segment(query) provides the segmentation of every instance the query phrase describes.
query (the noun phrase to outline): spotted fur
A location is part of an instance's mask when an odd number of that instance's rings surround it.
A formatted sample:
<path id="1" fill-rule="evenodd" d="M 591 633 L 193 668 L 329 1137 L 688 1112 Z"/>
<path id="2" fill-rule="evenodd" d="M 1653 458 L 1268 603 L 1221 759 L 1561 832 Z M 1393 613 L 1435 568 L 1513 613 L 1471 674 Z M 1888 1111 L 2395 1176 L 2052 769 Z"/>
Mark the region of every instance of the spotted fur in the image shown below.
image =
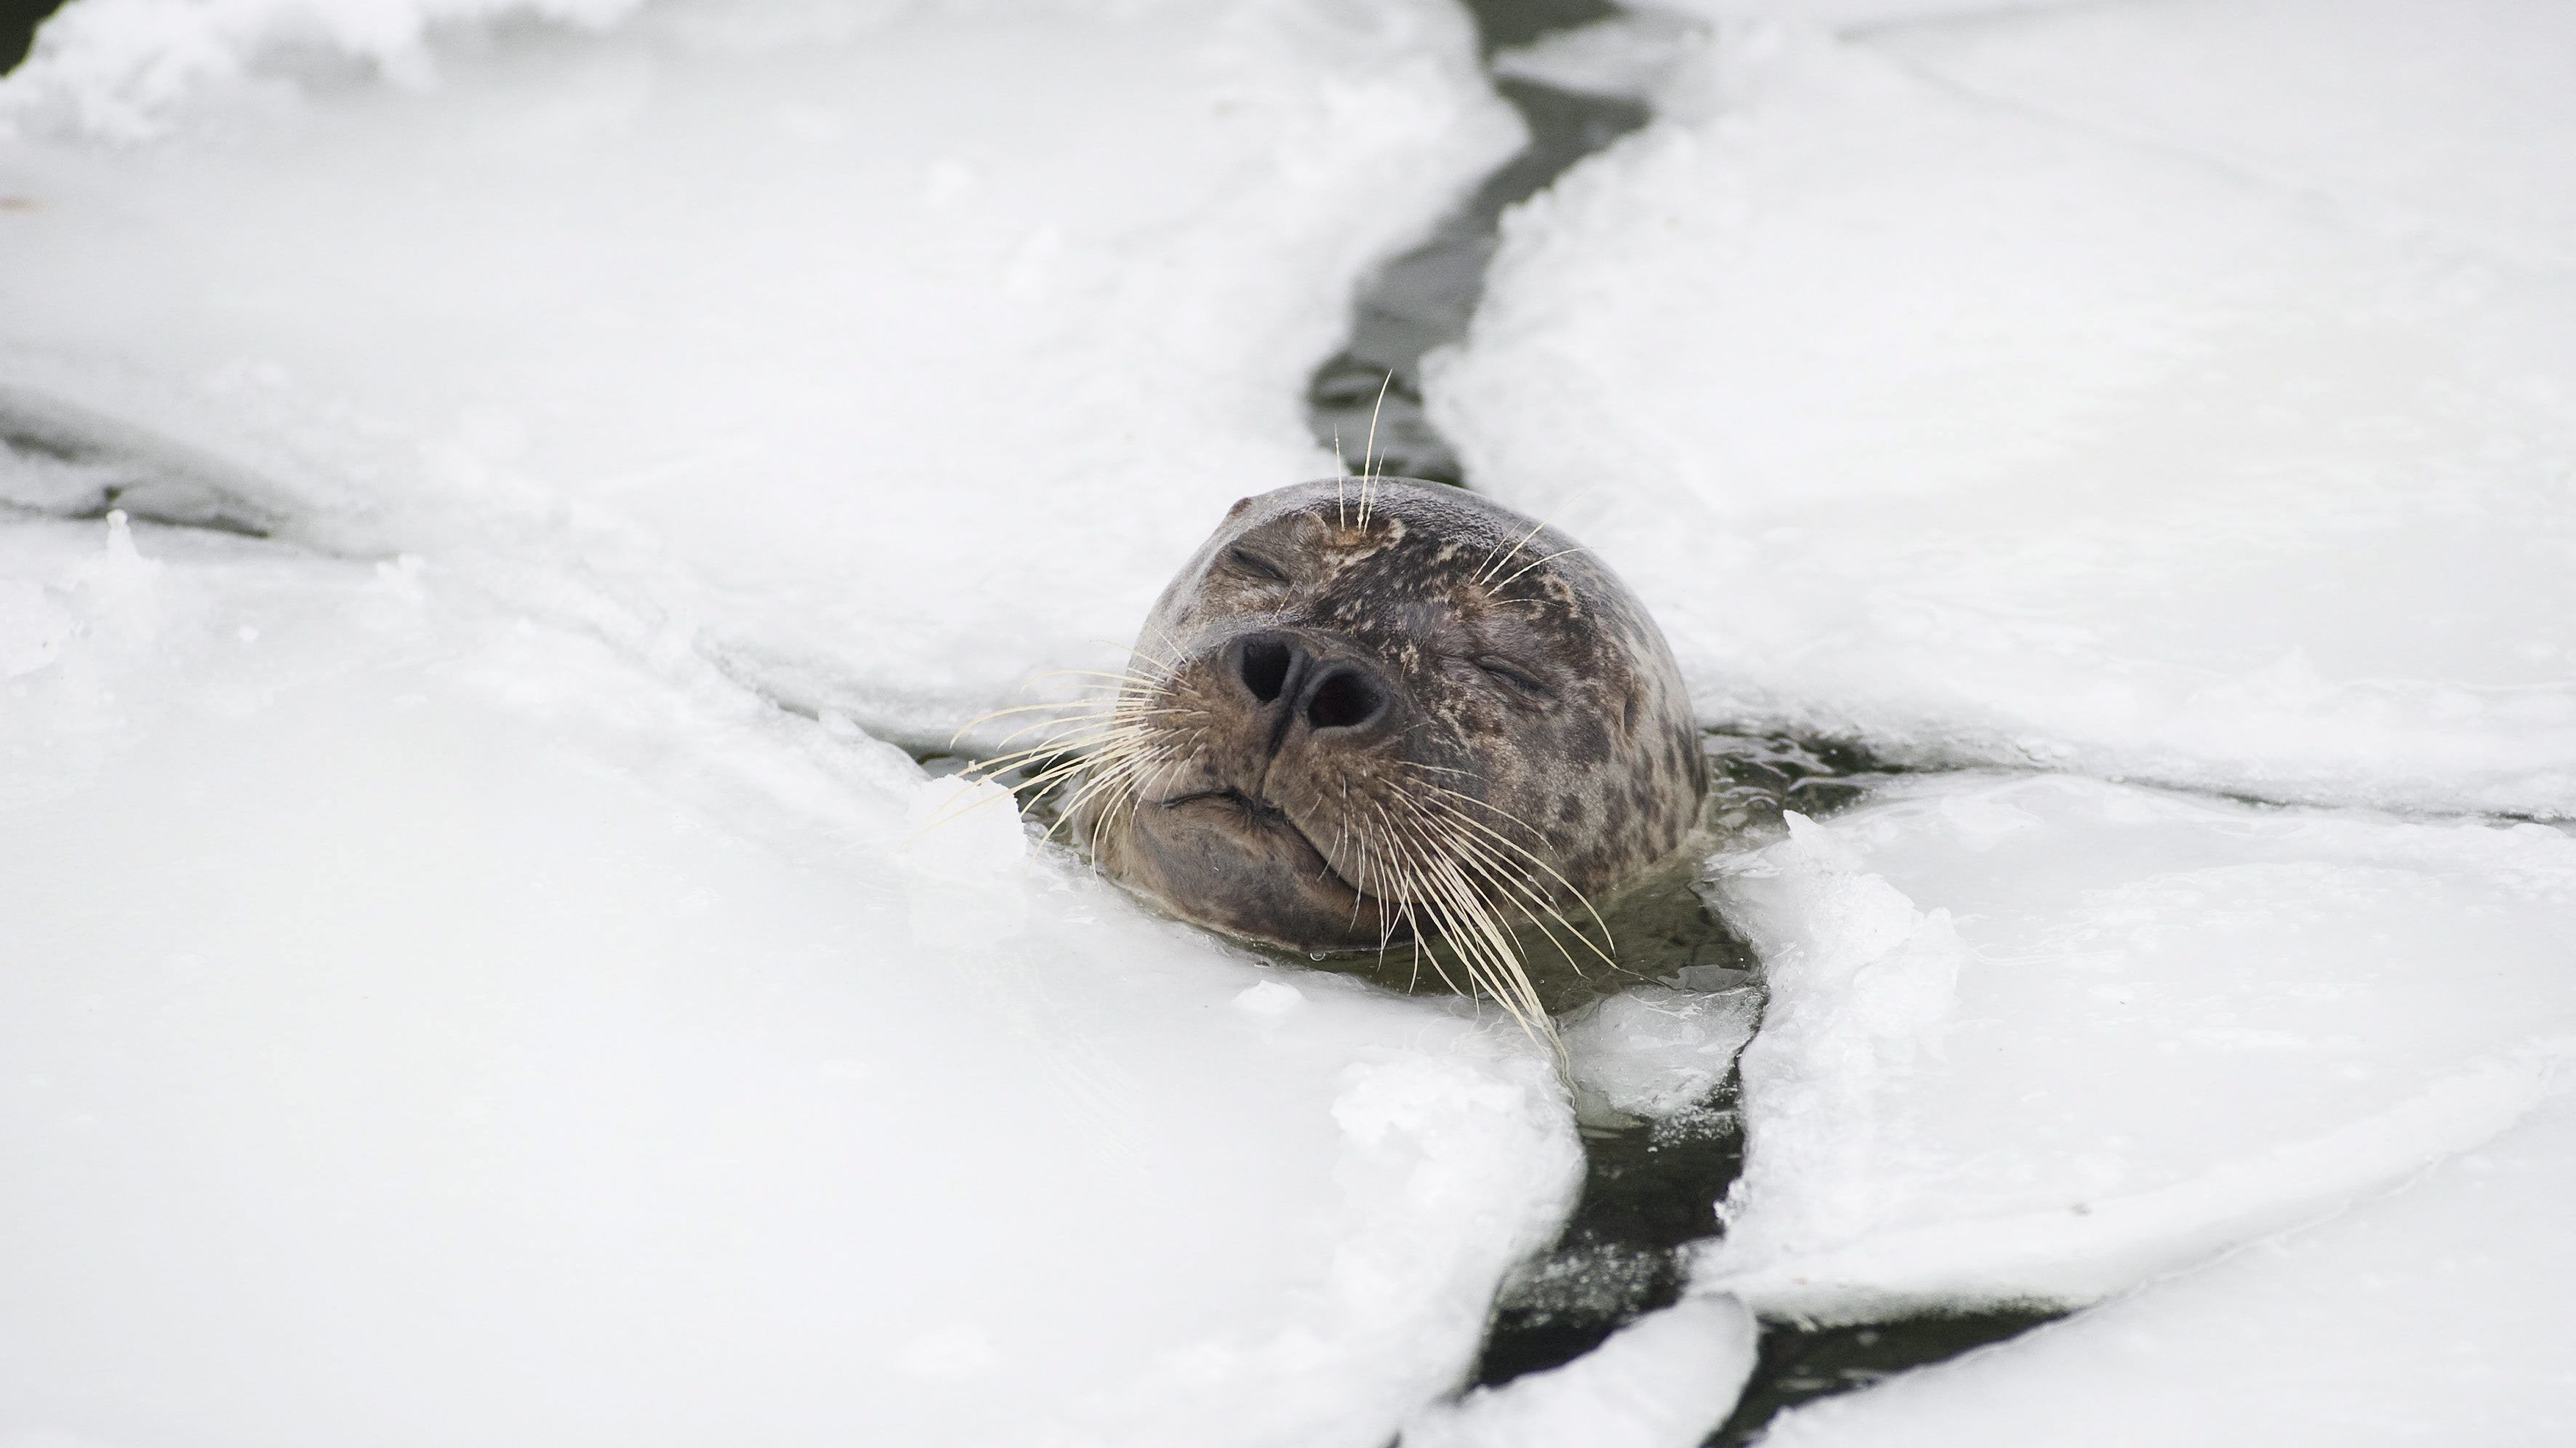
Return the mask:
<path id="1" fill-rule="evenodd" d="M 1342 479 L 1296 485 L 1240 501 L 1166 589 L 1147 620 L 1118 702 L 1117 757 L 1080 791 L 1074 825 L 1092 838 L 1101 868 L 1178 916 L 1239 936 L 1312 951 L 1368 950 L 1414 934 L 1492 934 L 1481 921 L 1563 923 L 1681 845 L 1708 787 L 1687 698 L 1666 640 L 1634 596 L 1603 564 L 1561 534 L 1472 493 L 1422 481 Z M 1246 639 L 1289 640 L 1318 667 L 1362 671 L 1391 697 L 1368 727 L 1316 728 L 1254 698 L 1242 664 Z"/>

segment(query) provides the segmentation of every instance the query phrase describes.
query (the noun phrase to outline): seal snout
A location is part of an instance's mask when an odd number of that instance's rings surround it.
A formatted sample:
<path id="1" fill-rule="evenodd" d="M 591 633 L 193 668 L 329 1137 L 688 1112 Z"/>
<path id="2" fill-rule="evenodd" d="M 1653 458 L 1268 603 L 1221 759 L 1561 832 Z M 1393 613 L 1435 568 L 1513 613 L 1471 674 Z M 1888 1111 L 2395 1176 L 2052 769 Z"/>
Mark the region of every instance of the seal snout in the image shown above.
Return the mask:
<path id="1" fill-rule="evenodd" d="M 1267 754 L 1275 756 L 1294 727 L 1301 723 L 1315 734 L 1361 735 L 1386 722 L 1393 712 L 1394 690 L 1382 672 L 1371 663 L 1353 656 L 1326 654 L 1299 635 L 1283 631 L 1264 631 L 1243 636 L 1228 646 L 1226 670 L 1255 710 L 1268 718 Z"/>

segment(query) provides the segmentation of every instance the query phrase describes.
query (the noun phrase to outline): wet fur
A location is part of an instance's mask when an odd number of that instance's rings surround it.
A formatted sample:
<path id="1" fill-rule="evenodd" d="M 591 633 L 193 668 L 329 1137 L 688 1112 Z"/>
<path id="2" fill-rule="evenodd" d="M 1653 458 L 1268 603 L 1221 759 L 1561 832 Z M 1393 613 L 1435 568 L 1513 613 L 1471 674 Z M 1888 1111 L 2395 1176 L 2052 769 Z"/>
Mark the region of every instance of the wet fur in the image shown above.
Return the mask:
<path id="1" fill-rule="evenodd" d="M 1178 916 L 1238 936 L 1308 951 L 1375 950 L 1405 938 L 1443 940 L 1483 990 L 1544 1035 L 1546 1022 L 1521 966 L 1512 928 L 1533 922 L 1568 954 L 1602 948 L 1577 930 L 1590 905 L 1674 851 L 1692 827 L 1707 785 L 1688 701 L 1665 639 L 1624 584 L 1568 538 L 1470 492 L 1412 480 L 1347 478 L 1297 485 L 1240 501 L 1161 595 L 1113 695 L 1078 725 L 1083 758 L 1058 770 L 1073 792 L 1065 820 L 1090 841 L 1101 869 Z M 1254 633 L 1292 635 L 1319 660 L 1356 660 L 1392 685 L 1391 713 L 1364 738 L 1344 739 L 1255 717 L 1228 650 Z"/>

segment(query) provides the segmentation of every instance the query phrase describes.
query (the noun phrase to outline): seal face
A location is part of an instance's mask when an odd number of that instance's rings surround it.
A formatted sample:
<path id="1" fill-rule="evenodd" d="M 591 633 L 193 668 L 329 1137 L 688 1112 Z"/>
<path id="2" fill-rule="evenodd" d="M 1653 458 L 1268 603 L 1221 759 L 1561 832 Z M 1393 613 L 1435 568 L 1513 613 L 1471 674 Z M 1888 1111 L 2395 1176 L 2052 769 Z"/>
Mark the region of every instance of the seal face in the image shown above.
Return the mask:
<path id="1" fill-rule="evenodd" d="M 1069 817 L 1107 873 L 1179 917 L 1226 933 L 1310 952 L 1374 949 L 1400 938 L 1446 939 L 1489 986 L 1481 960 L 1510 960 L 1509 926 L 1566 917 L 1677 848 L 1693 825 L 1707 784 L 1685 693 L 1665 638 L 1628 589 L 1588 553 L 1552 529 L 1460 489 L 1410 479 L 1343 479 L 1293 485 L 1238 502 L 1156 602 Z"/>

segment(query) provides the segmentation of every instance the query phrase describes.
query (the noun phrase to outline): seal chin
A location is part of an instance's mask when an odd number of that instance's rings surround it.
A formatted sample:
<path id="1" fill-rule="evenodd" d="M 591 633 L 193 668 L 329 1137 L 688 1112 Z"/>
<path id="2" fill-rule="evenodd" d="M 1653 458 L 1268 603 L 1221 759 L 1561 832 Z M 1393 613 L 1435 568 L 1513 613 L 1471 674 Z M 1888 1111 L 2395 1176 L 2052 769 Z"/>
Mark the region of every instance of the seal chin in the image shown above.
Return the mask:
<path id="1" fill-rule="evenodd" d="M 1240 937 L 1305 951 L 1345 951 L 1378 948 L 1383 942 L 1379 903 L 1350 886 L 1285 810 L 1228 786 L 1141 801 L 1119 842 L 1120 866 L 1128 880 L 1192 922 Z"/>

